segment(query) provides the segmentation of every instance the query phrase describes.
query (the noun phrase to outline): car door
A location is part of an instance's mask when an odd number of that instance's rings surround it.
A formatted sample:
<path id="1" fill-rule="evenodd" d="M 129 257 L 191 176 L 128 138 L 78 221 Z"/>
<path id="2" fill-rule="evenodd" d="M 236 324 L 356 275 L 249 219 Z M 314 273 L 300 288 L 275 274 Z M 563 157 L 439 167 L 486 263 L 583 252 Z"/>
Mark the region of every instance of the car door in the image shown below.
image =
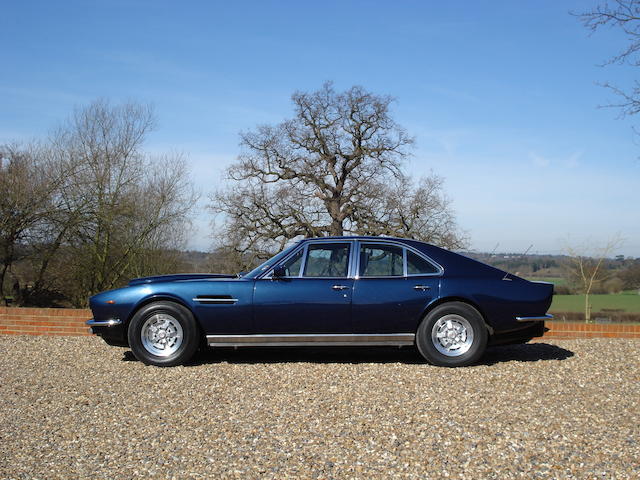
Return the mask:
<path id="1" fill-rule="evenodd" d="M 421 255 L 399 243 L 371 242 L 358 242 L 357 272 L 352 299 L 352 320 L 355 333 L 410 333 L 415 332 L 422 313 L 427 305 L 438 296 L 441 269 Z"/>
<path id="2" fill-rule="evenodd" d="M 276 278 L 270 274 L 256 281 L 254 295 L 254 324 L 256 333 L 263 334 L 283 333 L 296 334 L 333 333 L 352 333 L 350 309 L 353 286 L 353 278 L 349 276 L 350 256 L 353 249 L 353 241 L 319 241 L 307 243 L 278 265 L 285 267 L 285 277 Z"/>

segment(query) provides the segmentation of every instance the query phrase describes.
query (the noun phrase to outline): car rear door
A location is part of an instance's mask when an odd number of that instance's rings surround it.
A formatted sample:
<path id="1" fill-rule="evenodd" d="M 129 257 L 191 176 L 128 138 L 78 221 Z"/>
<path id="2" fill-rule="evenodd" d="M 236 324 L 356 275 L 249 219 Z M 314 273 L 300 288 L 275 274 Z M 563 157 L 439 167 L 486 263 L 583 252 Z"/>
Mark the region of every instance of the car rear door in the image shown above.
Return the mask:
<path id="1" fill-rule="evenodd" d="M 442 269 L 422 255 L 400 243 L 379 241 L 362 241 L 357 244 L 356 274 L 352 302 L 352 320 L 354 333 L 414 333 L 424 309 L 439 293 L 440 278 Z"/>

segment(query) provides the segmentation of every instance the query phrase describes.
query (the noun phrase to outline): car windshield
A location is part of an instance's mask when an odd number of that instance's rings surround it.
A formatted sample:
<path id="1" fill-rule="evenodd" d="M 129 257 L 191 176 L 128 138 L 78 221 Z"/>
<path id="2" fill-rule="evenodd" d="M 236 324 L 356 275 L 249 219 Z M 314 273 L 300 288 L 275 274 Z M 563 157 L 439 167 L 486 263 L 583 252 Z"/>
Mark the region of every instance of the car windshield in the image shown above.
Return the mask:
<path id="1" fill-rule="evenodd" d="M 283 258 L 287 255 L 295 248 L 301 243 L 296 241 L 296 243 L 274 256 L 269 259 L 260 265 L 243 276 L 243 277 L 248 278 L 252 278 L 260 274 L 274 265 Z"/>

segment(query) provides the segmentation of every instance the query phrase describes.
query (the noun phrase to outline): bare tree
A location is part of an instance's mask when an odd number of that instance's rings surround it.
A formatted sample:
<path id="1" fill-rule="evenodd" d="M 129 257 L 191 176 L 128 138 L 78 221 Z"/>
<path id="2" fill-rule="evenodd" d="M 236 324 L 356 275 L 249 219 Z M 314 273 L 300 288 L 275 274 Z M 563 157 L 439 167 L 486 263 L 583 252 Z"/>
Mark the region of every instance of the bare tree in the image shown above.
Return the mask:
<path id="1" fill-rule="evenodd" d="M 224 223 L 218 234 L 224 251 L 235 255 L 239 265 L 248 265 L 257 257 L 264 257 L 283 247 L 292 239 L 302 236 L 342 235 L 346 233 L 367 233 L 377 235 L 399 235 L 427 239 L 446 246 L 456 246 L 462 243 L 445 196 L 441 192 L 442 181 L 436 177 L 425 178 L 416 189 L 404 174 L 402 168 L 414 141 L 392 118 L 390 113 L 391 97 L 375 95 L 357 86 L 343 92 L 336 92 L 331 83 L 326 83 L 320 90 L 311 93 L 297 92 L 292 95 L 294 117 L 277 125 L 264 125 L 251 132 L 241 133 L 242 154 L 228 170 L 228 187 L 212 194 L 210 208 L 217 214 L 224 214 Z"/>
<path id="2" fill-rule="evenodd" d="M 38 241 L 43 226 L 55 210 L 54 195 L 62 180 L 62 173 L 48 161 L 46 148 L 36 143 L 24 145 L 8 145 L 0 146 L 0 259 L 2 263 L 0 271 L 0 298 L 4 298 L 7 292 L 5 283 L 14 263 L 29 254 L 32 244 Z"/>
<path id="3" fill-rule="evenodd" d="M 100 100 L 80 109 L 45 142 L 20 147 L 3 145 L 0 150 L 0 295 L 5 296 L 7 274 L 18 260 L 22 285 L 28 280 L 30 289 L 21 289 L 25 302 L 45 305 L 53 298 L 63 298 L 77 306 L 85 306 L 88 295 L 118 286 L 130 277 L 174 271 L 181 262 L 179 251 L 184 246 L 190 227 L 189 215 L 197 200 L 183 156 L 175 153 L 152 157 L 143 151 L 144 140 L 155 124 L 151 107 L 131 103 L 116 105 Z"/>
<path id="4" fill-rule="evenodd" d="M 454 249 L 463 248 L 468 241 L 457 225 L 449 197 L 443 191 L 443 178 L 432 174 L 415 182 L 405 175 L 400 175 L 388 184 L 371 184 L 367 194 L 354 203 L 354 233 L 365 235 L 380 235 L 410 238 Z"/>
<path id="5" fill-rule="evenodd" d="M 612 254 L 613 250 L 619 246 L 622 242 L 621 236 L 616 235 L 608 240 L 603 246 L 594 246 L 590 241 L 578 246 L 574 246 L 567 244 L 565 248 L 569 260 L 565 267 L 568 272 L 570 280 L 575 280 L 579 286 L 579 292 L 585 295 L 585 321 L 590 323 L 591 317 L 591 313 L 590 294 L 595 284 L 608 278 L 607 273 L 601 268 L 604 260 Z"/>
<path id="6" fill-rule="evenodd" d="M 606 61 L 604 65 L 615 64 L 627 64 L 635 67 L 640 66 L 640 0 L 616 0 L 609 2 L 605 2 L 588 11 L 574 15 L 578 16 L 586 27 L 593 33 L 605 27 L 620 29 L 627 37 L 627 44 L 616 54 Z M 607 83 L 602 84 L 620 97 L 620 102 L 609 106 L 619 108 L 623 116 L 637 114 L 640 110 L 640 82 L 635 80 L 632 87 L 628 89 Z"/>
<path id="7" fill-rule="evenodd" d="M 193 207 L 196 197 L 188 177 L 188 170 L 182 157 L 175 154 L 156 159 L 150 158 L 142 149 L 145 138 L 155 123 L 151 108 L 136 104 L 112 105 L 104 101 L 97 101 L 85 108 L 78 110 L 69 122 L 57 132 L 54 143 L 67 163 L 74 166 L 72 175 L 60 193 L 64 210 L 67 214 L 65 250 L 69 256 L 68 269 L 74 280 L 73 302 L 78 305 L 85 304 L 87 296 L 102 290 L 113 288 L 132 272 L 140 273 L 145 270 L 143 256 L 179 246 L 188 225 L 188 214 Z"/>

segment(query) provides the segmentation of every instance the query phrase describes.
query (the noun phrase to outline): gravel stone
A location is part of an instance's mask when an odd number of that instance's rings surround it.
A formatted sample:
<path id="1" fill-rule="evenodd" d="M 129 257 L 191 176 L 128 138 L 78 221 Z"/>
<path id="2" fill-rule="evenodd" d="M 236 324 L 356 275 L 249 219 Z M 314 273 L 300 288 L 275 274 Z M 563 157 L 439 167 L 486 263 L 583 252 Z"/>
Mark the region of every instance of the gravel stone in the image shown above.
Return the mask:
<path id="1" fill-rule="evenodd" d="M 306 478 L 329 479 L 333 478 L 570 479 L 640 479 L 640 341 L 617 339 L 559 340 L 489 349 L 479 366 L 455 369 L 439 368 L 423 363 L 414 349 L 335 348 L 218 350 L 202 353 L 188 366 L 169 368 L 148 367 L 135 360 L 127 349 L 110 347 L 94 337 L 0 336 L 0 477 L 20 479 L 41 478 Z"/>

